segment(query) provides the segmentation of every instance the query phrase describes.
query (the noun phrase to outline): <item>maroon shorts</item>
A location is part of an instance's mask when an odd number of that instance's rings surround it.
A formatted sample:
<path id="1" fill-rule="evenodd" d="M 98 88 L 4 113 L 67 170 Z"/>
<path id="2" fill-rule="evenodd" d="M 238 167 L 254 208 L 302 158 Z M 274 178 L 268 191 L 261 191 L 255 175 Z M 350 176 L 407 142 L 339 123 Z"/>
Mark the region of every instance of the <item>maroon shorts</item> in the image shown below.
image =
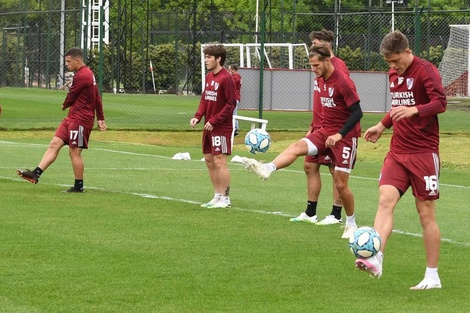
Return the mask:
<path id="1" fill-rule="evenodd" d="M 327 154 L 320 154 L 318 155 L 313 156 L 309 155 L 305 156 L 305 162 L 310 163 L 317 163 L 319 164 L 331 166 L 332 165 L 332 161 L 330 156 Z M 311 133 L 313 133 L 319 130 L 320 128 L 318 127 L 314 127 Z"/>
<path id="2" fill-rule="evenodd" d="M 318 155 L 327 155 L 331 157 L 331 161 L 334 166 L 342 168 L 353 169 L 356 160 L 357 152 L 357 144 L 358 142 L 357 137 L 348 138 L 344 138 L 337 142 L 334 147 L 326 148 L 325 143 L 326 139 L 331 135 L 326 133 L 321 130 L 314 132 L 305 137 L 311 141 L 318 149 Z"/>
<path id="3" fill-rule="evenodd" d="M 413 195 L 420 200 L 434 200 L 439 199 L 439 182 L 440 164 L 439 155 L 435 153 L 395 154 L 389 151 L 385 158 L 381 172 L 379 182 L 379 186 L 386 185 L 390 185 L 395 187 L 403 193 L 411 186 Z"/>
<path id="4" fill-rule="evenodd" d="M 55 136 L 63 140 L 65 144 L 69 145 L 71 147 L 76 147 L 86 149 L 88 148 L 88 143 L 90 135 L 92 128 L 87 127 L 83 125 L 78 122 L 67 119 L 64 119 L 59 126 L 56 131 Z"/>
<path id="5" fill-rule="evenodd" d="M 204 154 L 213 154 L 211 155 L 225 154 L 230 155 L 232 150 L 232 131 L 228 132 L 211 132 L 203 131 L 202 144 L 202 150 Z"/>

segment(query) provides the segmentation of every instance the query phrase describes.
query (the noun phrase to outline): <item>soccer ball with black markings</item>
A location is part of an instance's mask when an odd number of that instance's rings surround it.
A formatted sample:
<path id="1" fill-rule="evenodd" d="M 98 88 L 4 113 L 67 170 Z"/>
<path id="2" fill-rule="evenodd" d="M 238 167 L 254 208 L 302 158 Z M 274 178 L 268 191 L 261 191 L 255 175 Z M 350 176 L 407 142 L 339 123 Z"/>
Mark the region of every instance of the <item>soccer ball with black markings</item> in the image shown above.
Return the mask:
<path id="1" fill-rule="evenodd" d="M 349 239 L 349 250 L 358 258 L 368 258 L 376 255 L 379 251 L 381 247 L 381 239 L 379 235 L 373 228 L 369 227 L 359 227 Z"/>
<path id="2" fill-rule="evenodd" d="M 264 130 L 259 128 L 256 128 L 249 131 L 245 137 L 245 145 L 248 151 L 254 154 L 259 153 L 264 153 L 269 150 L 271 143 L 271 138 L 269 134 Z"/>

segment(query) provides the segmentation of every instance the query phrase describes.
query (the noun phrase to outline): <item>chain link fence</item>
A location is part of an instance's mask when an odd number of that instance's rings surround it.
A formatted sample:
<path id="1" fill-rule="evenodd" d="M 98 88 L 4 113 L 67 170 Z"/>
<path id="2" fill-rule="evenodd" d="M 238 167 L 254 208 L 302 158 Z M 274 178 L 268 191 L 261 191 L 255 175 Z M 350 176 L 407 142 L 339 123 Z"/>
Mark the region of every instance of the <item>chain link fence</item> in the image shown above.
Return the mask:
<path id="1" fill-rule="evenodd" d="M 175 107 L 191 98 L 196 109 L 201 91 L 201 44 L 220 42 L 227 44 L 241 44 L 228 47 L 228 55 L 226 65 L 235 63 L 243 67 L 260 68 L 261 43 L 265 44 L 265 67 L 278 68 L 309 69 L 306 47 L 310 45 L 309 32 L 325 28 L 335 32 L 335 54 L 345 60 L 351 72 L 374 71 L 385 71 L 389 68 L 377 51 L 384 35 L 392 29 L 399 29 L 407 35 L 414 53 L 439 66 L 449 39 L 450 24 L 470 24 L 469 10 L 437 12 L 426 7 L 414 8 L 399 7 L 393 12 L 387 7 L 371 7 L 359 10 L 345 6 L 338 8 L 323 8 L 317 12 L 308 12 L 273 10 L 268 7 L 258 15 L 248 11 L 224 12 L 212 6 L 196 5 L 196 1 L 190 2 L 185 10 L 169 11 L 163 6 L 150 5 L 150 1 L 115 1 L 107 2 L 74 0 L 70 1 L 50 0 L 45 4 L 29 8 L 26 1 L 19 1 L 18 6 L 3 9 L 0 15 L 0 39 L 2 52 L 0 56 L 0 87 L 37 88 L 53 90 L 64 88 L 70 78 L 64 67 L 64 53 L 69 48 L 78 46 L 85 50 L 88 65 L 95 71 L 106 104 L 106 94 L 139 94 L 148 96 L 137 99 L 139 104 L 148 103 L 148 112 L 135 111 L 143 114 L 140 120 L 167 113 L 158 111 L 168 109 L 151 104 L 158 103 L 161 94 L 174 94 L 173 102 Z M 141 123 L 124 127 L 130 129 L 137 129 L 142 127 Z M 294 87 L 298 84 L 294 79 L 283 82 Z M 2 98 L 0 88 L 0 101 L 5 107 L 9 100 Z M 279 110 L 292 110 L 288 102 Z M 113 126 L 113 116 L 107 116 L 109 126 Z M 305 119 L 308 126 L 310 113 L 305 111 Z M 354 75 L 356 81 L 362 79 L 360 75 Z M 312 103 L 304 103 L 308 111 Z M 281 44 L 294 44 L 290 48 Z M 193 112 L 186 112 L 189 119 Z M 125 110 L 134 110 L 131 105 Z M 155 125 L 155 129 L 166 128 Z M 105 22 L 97 24 L 97 19 Z"/>

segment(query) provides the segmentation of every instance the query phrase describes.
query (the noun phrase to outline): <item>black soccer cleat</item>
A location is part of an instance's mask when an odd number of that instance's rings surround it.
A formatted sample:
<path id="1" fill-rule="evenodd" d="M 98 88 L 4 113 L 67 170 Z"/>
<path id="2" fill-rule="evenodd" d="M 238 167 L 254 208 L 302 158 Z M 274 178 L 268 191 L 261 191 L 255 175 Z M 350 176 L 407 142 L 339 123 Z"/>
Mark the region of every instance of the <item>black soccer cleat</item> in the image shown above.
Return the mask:
<path id="1" fill-rule="evenodd" d="M 37 184 L 39 180 L 39 176 L 35 171 L 31 171 L 28 169 L 27 169 L 24 171 L 18 170 L 16 171 L 18 175 L 22 177 L 24 179 L 34 184 Z"/>
<path id="2" fill-rule="evenodd" d="M 74 187 L 70 187 L 69 189 L 63 191 L 63 192 L 68 193 L 84 193 L 84 188 L 76 189 Z"/>

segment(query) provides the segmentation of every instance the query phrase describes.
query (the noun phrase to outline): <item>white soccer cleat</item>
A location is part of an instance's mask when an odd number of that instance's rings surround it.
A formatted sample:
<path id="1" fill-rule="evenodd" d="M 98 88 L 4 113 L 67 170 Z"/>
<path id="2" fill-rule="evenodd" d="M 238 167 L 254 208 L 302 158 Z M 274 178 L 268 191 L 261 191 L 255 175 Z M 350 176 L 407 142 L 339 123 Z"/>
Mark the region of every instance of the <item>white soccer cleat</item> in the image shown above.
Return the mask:
<path id="1" fill-rule="evenodd" d="M 324 218 L 324 219 L 317 223 L 315 224 L 318 225 L 327 225 L 342 224 L 342 219 L 338 219 L 333 215 L 329 215 Z"/>
<path id="2" fill-rule="evenodd" d="M 242 158 L 242 162 L 246 169 L 258 175 L 261 179 L 266 180 L 268 179 L 271 173 L 269 171 L 266 165 L 254 159 L 250 158 L 244 158 L 246 157 Z"/>
<path id="3" fill-rule="evenodd" d="M 410 286 L 410 290 L 423 290 L 434 289 L 438 289 L 442 288 L 442 286 L 440 280 L 435 280 L 430 278 L 426 278 L 426 276 L 418 285 L 411 287 Z"/>
<path id="4" fill-rule="evenodd" d="M 345 239 L 349 239 L 350 237 L 354 235 L 354 233 L 357 229 L 357 226 L 355 225 L 345 225 L 344 230 L 344 231 L 341 238 Z"/>
<path id="5" fill-rule="evenodd" d="M 209 208 L 212 207 L 220 201 L 220 196 L 217 196 L 212 199 L 212 200 L 207 203 L 201 205 L 201 207 L 205 208 Z"/>
<path id="6" fill-rule="evenodd" d="M 231 206 L 231 205 L 230 201 L 226 201 L 222 199 L 219 200 L 219 201 L 209 208 L 230 208 Z"/>
<path id="7" fill-rule="evenodd" d="M 291 218 L 290 221 L 293 222 L 304 222 L 313 223 L 313 224 L 317 223 L 318 219 L 317 220 L 317 215 L 311 216 L 313 217 L 308 216 L 305 212 L 303 212 L 297 217 Z"/>
<path id="8" fill-rule="evenodd" d="M 356 267 L 360 270 L 364 271 L 368 273 L 373 277 L 378 278 L 380 278 L 382 274 L 382 263 L 378 260 L 377 255 L 376 255 L 366 259 L 357 259 L 355 262 Z"/>

